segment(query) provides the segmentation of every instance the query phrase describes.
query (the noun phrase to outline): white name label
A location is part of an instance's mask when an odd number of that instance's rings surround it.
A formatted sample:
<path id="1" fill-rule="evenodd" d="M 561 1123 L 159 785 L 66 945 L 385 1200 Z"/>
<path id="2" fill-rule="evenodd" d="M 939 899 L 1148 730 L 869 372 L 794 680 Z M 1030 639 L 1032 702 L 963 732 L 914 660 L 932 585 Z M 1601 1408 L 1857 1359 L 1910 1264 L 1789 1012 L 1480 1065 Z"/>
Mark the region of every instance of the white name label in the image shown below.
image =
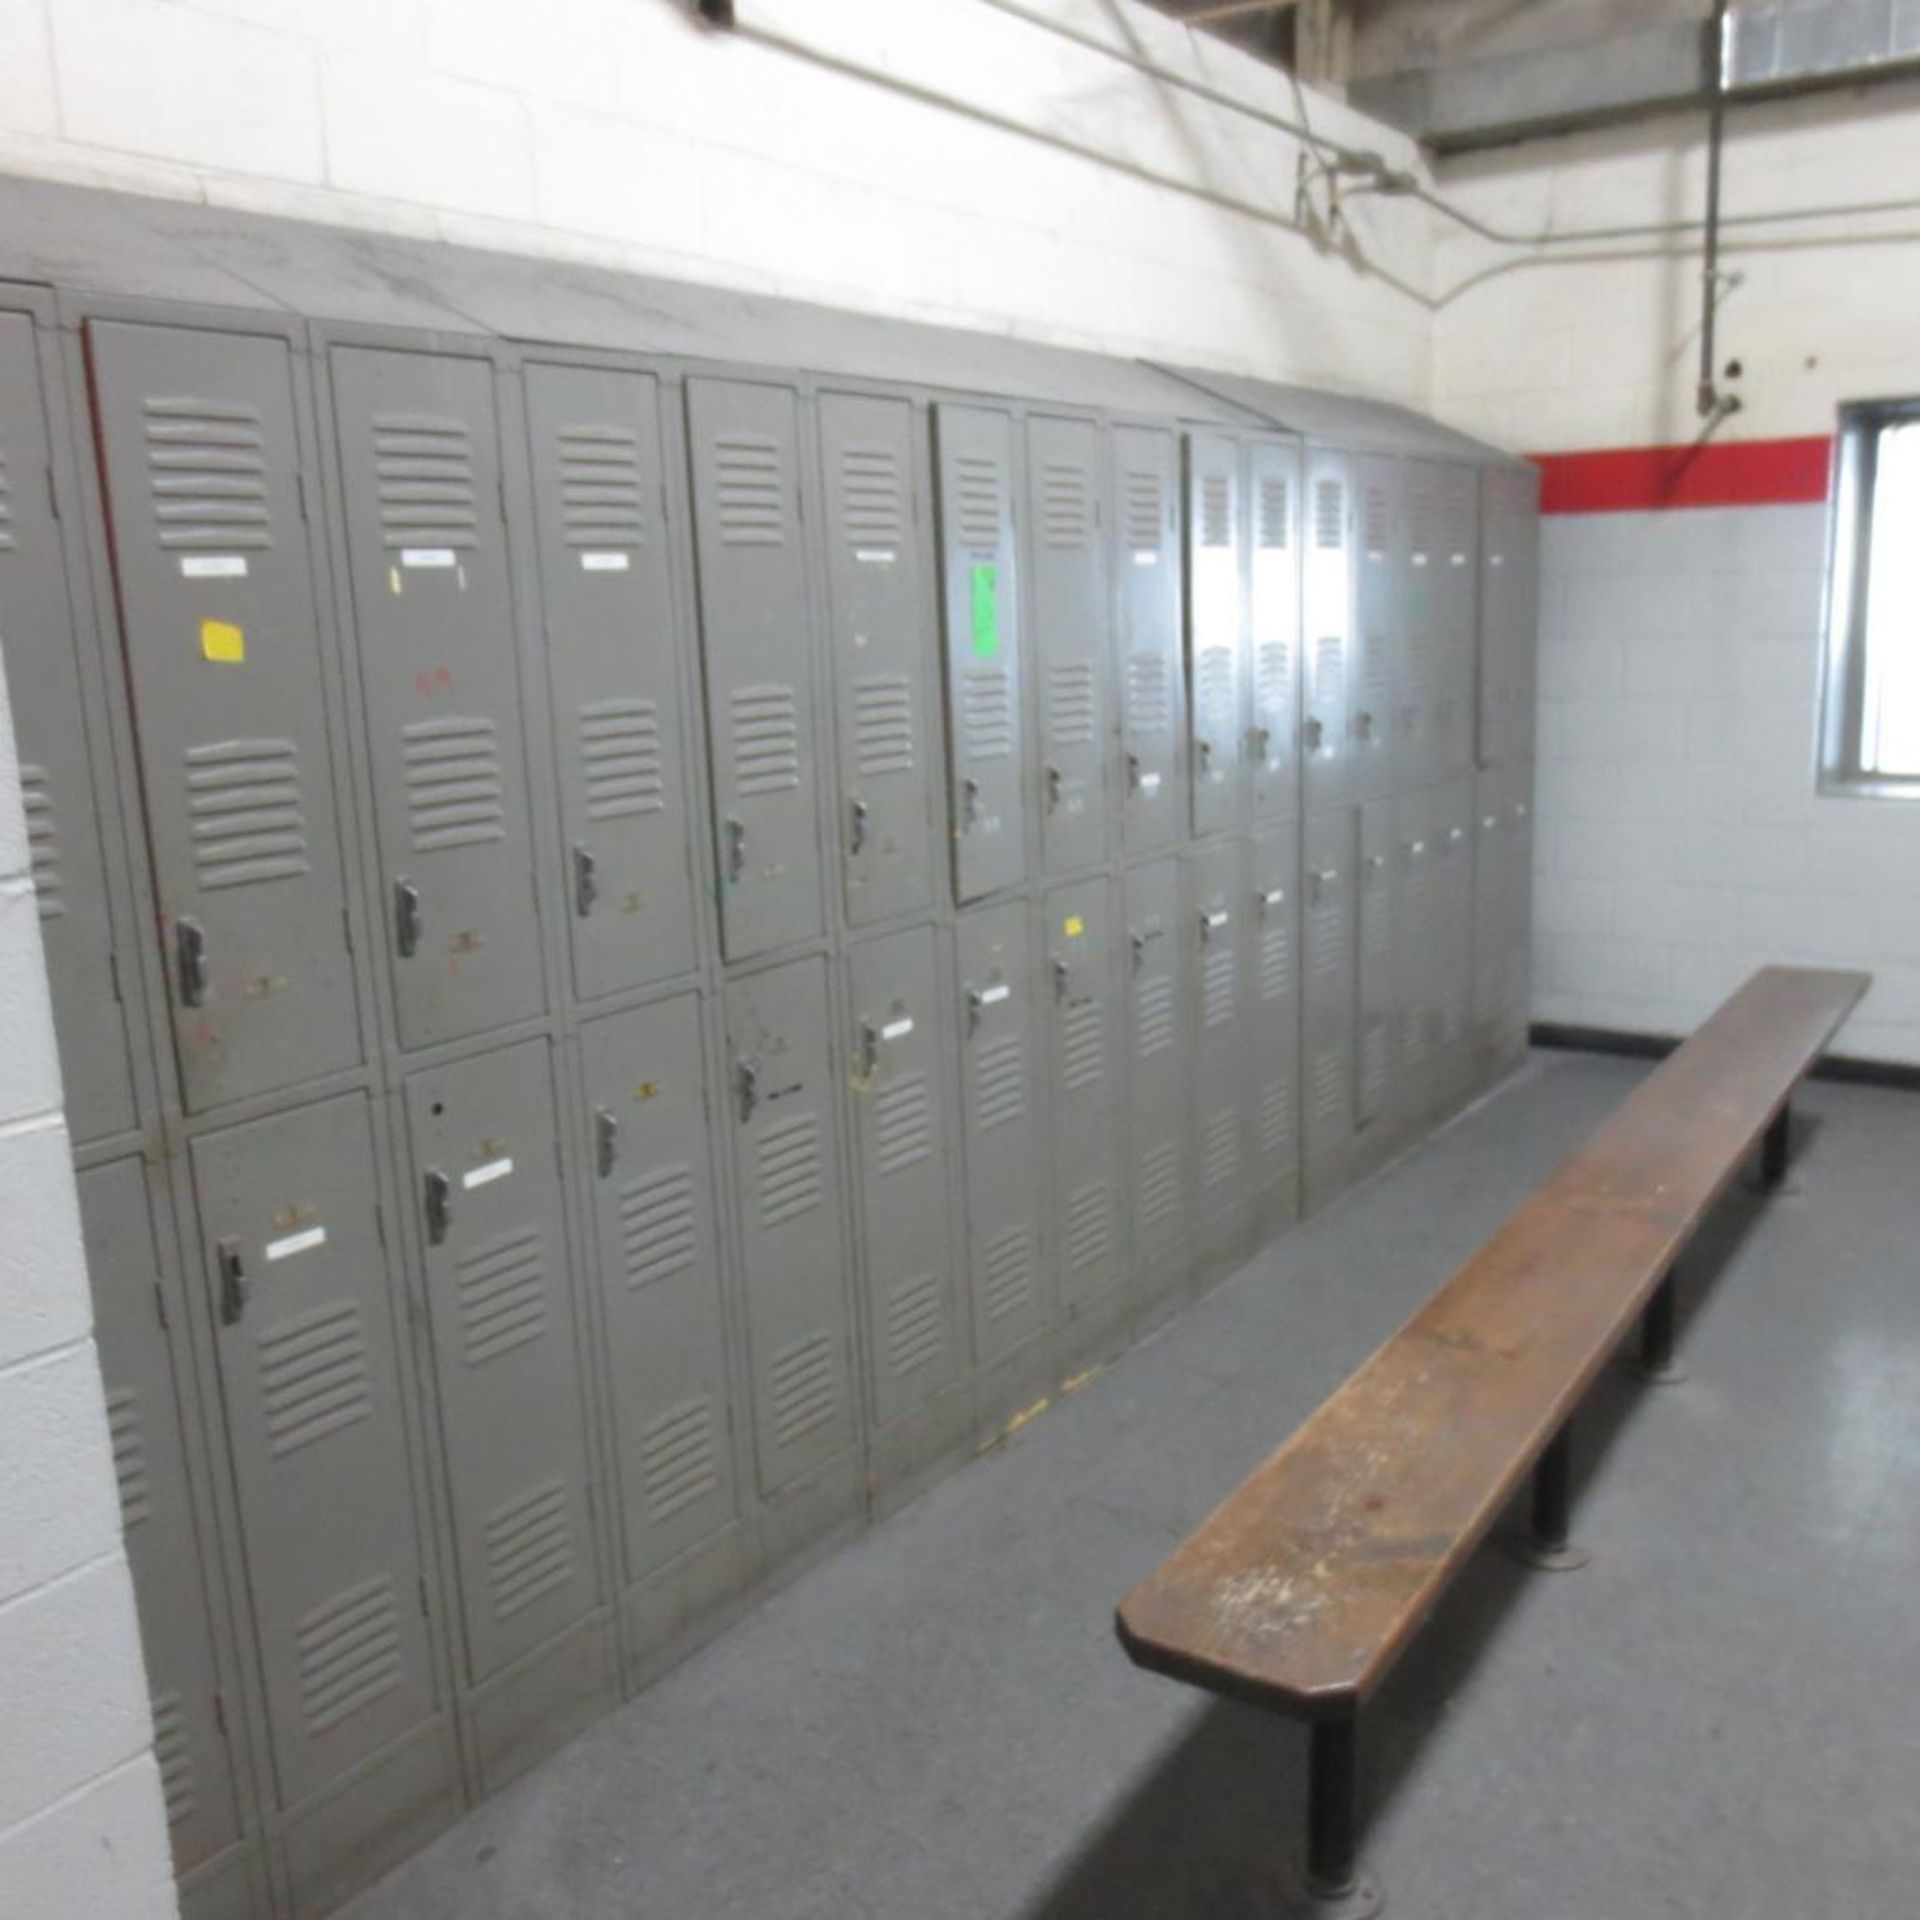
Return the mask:
<path id="1" fill-rule="evenodd" d="M 267 1262 L 276 1262 L 325 1245 L 328 1237 L 326 1227 L 318 1225 L 268 1241 L 263 1248 Z"/>
<path id="2" fill-rule="evenodd" d="M 247 577 L 250 565 L 244 555 L 185 555 L 180 558 L 179 567 L 182 577 L 194 579 Z"/>
<path id="3" fill-rule="evenodd" d="M 902 1017 L 883 1025 L 879 1030 L 880 1038 L 885 1041 L 892 1041 L 906 1037 L 914 1031 L 914 1020 L 910 1017 Z"/>
<path id="4" fill-rule="evenodd" d="M 509 1156 L 503 1156 L 467 1171 L 462 1177 L 463 1190 L 471 1190 L 509 1176 L 514 1171 L 514 1160 Z"/>
<path id="5" fill-rule="evenodd" d="M 1147 549 L 1135 550 L 1132 557 L 1135 567 L 1150 567 L 1158 564 L 1160 556 L 1157 550 Z"/>
<path id="6" fill-rule="evenodd" d="M 590 572 L 626 572 L 630 570 L 631 556 L 623 551 L 584 551 L 580 556 L 581 570 Z"/>
<path id="7" fill-rule="evenodd" d="M 884 548 L 855 548 L 855 558 L 857 563 L 866 565 L 889 566 L 893 564 L 896 558 L 895 550 Z"/>
<path id="8" fill-rule="evenodd" d="M 984 1006 L 996 1005 L 1010 998 L 1011 992 L 1010 986 L 1003 982 L 986 988 L 979 994 L 980 1003 Z"/>
<path id="9" fill-rule="evenodd" d="M 421 569 L 452 569 L 458 564 L 455 550 L 437 547 L 437 549 L 405 549 L 400 552 L 400 563 L 403 568 L 414 570 Z"/>
<path id="10" fill-rule="evenodd" d="M 1218 910 L 1204 914 L 1204 924 L 1210 929 L 1215 929 L 1227 925 L 1229 921 L 1229 914 L 1223 910 Z"/>
<path id="11" fill-rule="evenodd" d="M 1162 775 L 1157 772 L 1148 772 L 1141 775 L 1138 784 L 1140 792 L 1149 796 L 1158 792 L 1162 782 Z"/>

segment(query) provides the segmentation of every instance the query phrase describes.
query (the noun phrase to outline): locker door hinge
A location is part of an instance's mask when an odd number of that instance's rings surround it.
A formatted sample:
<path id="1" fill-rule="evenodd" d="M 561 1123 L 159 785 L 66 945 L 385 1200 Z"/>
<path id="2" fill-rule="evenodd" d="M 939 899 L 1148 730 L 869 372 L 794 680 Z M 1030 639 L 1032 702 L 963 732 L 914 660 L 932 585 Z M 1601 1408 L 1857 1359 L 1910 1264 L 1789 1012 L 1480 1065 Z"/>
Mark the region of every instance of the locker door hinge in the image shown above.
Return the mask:
<path id="1" fill-rule="evenodd" d="M 306 473 L 303 469 L 296 469 L 294 475 L 298 513 L 303 522 L 310 519 L 309 497 Z"/>
<path id="2" fill-rule="evenodd" d="M 153 1288 L 154 1300 L 157 1321 L 163 1332 L 170 1332 L 170 1325 L 164 1289 L 160 1282 L 156 1281 Z"/>
<path id="3" fill-rule="evenodd" d="M 107 956 L 111 991 L 116 1004 L 123 1004 L 123 994 L 117 952 L 110 949 Z"/>
<path id="4" fill-rule="evenodd" d="M 340 910 L 343 944 L 347 953 L 351 955 L 353 951 L 353 940 L 351 920 L 348 910 L 343 906 Z"/>
<path id="5" fill-rule="evenodd" d="M 500 516 L 503 525 L 507 523 L 509 516 L 504 470 L 496 475 L 496 487 Z"/>
<path id="6" fill-rule="evenodd" d="M 384 1208 L 382 1203 L 376 1200 L 373 1209 L 373 1214 L 377 1240 L 383 1249 L 388 1245 L 384 1218 Z"/>
<path id="7" fill-rule="evenodd" d="M 421 1612 L 423 1617 L 431 1618 L 431 1613 L 427 1585 L 424 1577 L 420 1577 L 417 1582 L 417 1587 Z"/>
<path id="8" fill-rule="evenodd" d="M 223 1739 L 229 1737 L 229 1730 L 224 1689 L 216 1688 L 213 1693 L 212 1704 L 215 1723 Z"/>
<path id="9" fill-rule="evenodd" d="M 53 518 L 57 521 L 61 518 L 61 505 L 53 466 L 49 461 L 44 468 L 49 509 Z"/>

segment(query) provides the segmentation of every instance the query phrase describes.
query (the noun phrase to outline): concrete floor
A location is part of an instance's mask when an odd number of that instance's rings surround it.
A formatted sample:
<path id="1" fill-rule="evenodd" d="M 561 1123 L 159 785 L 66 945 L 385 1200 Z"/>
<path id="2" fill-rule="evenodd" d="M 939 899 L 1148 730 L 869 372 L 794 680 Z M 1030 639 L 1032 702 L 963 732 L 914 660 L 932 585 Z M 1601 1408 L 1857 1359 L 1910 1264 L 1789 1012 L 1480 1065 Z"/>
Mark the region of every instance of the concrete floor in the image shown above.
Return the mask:
<path id="1" fill-rule="evenodd" d="M 1111 1637 L 1112 1605 L 1472 1249 L 1645 1071 L 1634 1062 L 1549 1055 L 1407 1162 L 1302 1228 L 1016 1439 L 806 1575 L 732 1632 L 465 1822 L 346 1911 L 353 1920 L 1238 1920 L 1276 1914 L 1281 1866 L 1300 1846 L 1304 1740 L 1298 1729 L 1132 1670 Z M 1577 1575 L 1529 1574 L 1490 1547 L 1469 1566 L 1369 1720 L 1370 1862 L 1404 1920 L 1912 1920 L 1920 1893 L 1920 1097 L 1821 1084 L 1802 1095 L 1792 1188 L 1771 1204 L 1736 1192 L 1683 1270 L 1683 1385 L 1652 1390 L 1606 1374 L 1578 1421 L 1576 1535 L 1596 1557 Z"/>

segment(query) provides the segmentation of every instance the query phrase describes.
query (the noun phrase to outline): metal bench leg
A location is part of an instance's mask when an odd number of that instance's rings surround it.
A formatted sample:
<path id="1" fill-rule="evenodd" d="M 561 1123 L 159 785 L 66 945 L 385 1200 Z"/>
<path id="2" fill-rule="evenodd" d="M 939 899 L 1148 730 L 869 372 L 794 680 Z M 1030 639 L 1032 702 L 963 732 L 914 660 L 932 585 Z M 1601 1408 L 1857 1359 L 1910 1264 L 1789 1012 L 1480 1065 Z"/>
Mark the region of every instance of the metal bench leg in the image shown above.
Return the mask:
<path id="1" fill-rule="evenodd" d="M 1511 1540 L 1511 1552 L 1524 1563 L 1539 1570 L 1562 1571 L 1579 1569 L 1590 1562 L 1591 1553 L 1570 1543 L 1571 1466 L 1571 1420 L 1567 1422 L 1541 1455 L 1534 1472 L 1531 1532 Z"/>
<path id="2" fill-rule="evenodd" d="M 1367 1920 L 1381 1912 L 1386 1901 L 1376 1882 L 1359 1868 L 1360 1785 L 1357 1717 L 1313 1723 L 1310 1730 L 1308 1833 L 1305 1905 L 1316 1920 Z"/>
<path id="3" fill-rule="evenodd" d="M 1678 1383 L 1688 1377 L 1688 1370 L 1676 1360 L 1674 1352 L 1676 1328 L 1676 1273 L 1669 1270 L 1648 1302 L 1642 1317 L 1639 1359 L 1633 1371 L 1644 1383 L 1658 1385 Z"/>
<path id="4" fill-rule="evenodd" d="M 1778 1114 L 1768 1127 L 1762 1139 L 1759 1184 L 1762 1191 L 1775 1192 L 1783 1186 L 1787 1174 L 1791 1111 L 1791 1102 L 1783 1104 Z"/>

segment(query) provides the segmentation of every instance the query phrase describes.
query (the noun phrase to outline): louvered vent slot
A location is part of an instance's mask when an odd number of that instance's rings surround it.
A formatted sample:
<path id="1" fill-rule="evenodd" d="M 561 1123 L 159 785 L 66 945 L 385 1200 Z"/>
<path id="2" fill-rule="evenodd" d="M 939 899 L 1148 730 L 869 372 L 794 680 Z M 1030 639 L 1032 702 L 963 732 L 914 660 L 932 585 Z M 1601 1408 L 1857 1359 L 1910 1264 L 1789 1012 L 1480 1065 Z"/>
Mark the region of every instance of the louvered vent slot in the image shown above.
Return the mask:
<path id="1" fill-rule="evenodd" d="M 1256 658 L 1255 698 L 1263 718 L 1283 716 L 1291 706 L 1292 686 L 1292 668 L 1291 647 L 1285 642 L 1268 641 L 1259 646 Z"/>
<path id="2" fill-rule="evenodd" d="M 1348 962 L 1348 944 L 1344 915 L 1334 906 L 1318 911 L 1314 916 L 1311 960 L 1314 974 L 1321 978 L 1337 978 Z"/>
<path id="3" fill-rule="evenodd" d="M 987 1244 L 984 1252 L 982 1282 L 987 1319 L 997 1321 L 1023 1310 L 1032 1298 L 1034 1266 L 1032 1240 L 1025 1227 L 1015 1225 L 1003 1231 Z"/>
<path id="4" fill-rule="evenodd" d="M 456 1284 L 465 1361 L 470 1365 L 482 1365 L 543 1336 L 548 1328 L 548 1304 L 542 1235 L 538 1227 L 508 1232 L 480 1243 L 458 1259 Z"/>
<path id="5" fill-rule="evenodd" d="M 403 763 L 412 851 L 425 852 L 505 840 L 504 792 L 495 722 L 487 717 L 467 716 L 411 722 L 402 727 Z"/>
<path id="6" fill-rule="evenodd" d="M 698 1228 L 691 1166 L 677 1162 L 644 1173 L 622 1186 L 619 1196 L 620 1224 L 624 1276 L 630 1289 L 660 1283 L 693 1268 L 698 1248 Z"/>
<path id="7" fill-rule="evenodd" d="M 770 1387 L 775 1438 L 780 1447 L 790 1447 L 837 1416 L 837 1370 L 831 1337 L 823 1330 L 793 1342 L 774 1356 L 770 1371 Z"/>
<path id="8" fill-rule="evenodd" d="M 1235 1109 L 1227 1108 L 1204 1117 L 1200 1124 L 1200 1169 L 1202 1184 L 1210 1190 L 1232 1182 L 1238 1173 L 1240 1160 L 1239 1116 Z"/>
<path id="9" fill-rule="evenodd" d="M 1361 696 L 1365 710 L 1377 719 L 1386 712 L 1389 704 L 1388 655 L 1384 640 L 1376 635 L 1367 650 Z M 1382 744 L 1377 728 L 1372 738 L 1375 745 Z"/>
<path id="10" fill-rule="evenodd" d="M 257 1343 L 264 1422 L 273 1455 L 283 1456 L 360 1423 L 374 1412 L 366 1342 L 358 1303 L 347 1301 L 310 1309 L 262 1331 Z"/>
<path id="11" fill-rule="evenodd" d="M 658 1416 L 643 1429 L 640 1438 L 641 1474 L 648 1516 L 660 1524 L 709 1495 L 719 1484 L 719 1461 L 713 1400 L 704 1394 L 679 1404 Z"/>
<path id="12" fill-rule="evenodd" d="M 803 1215 L 822 1203 L 819 1117 L 808 1112 L 764 1127 L 757 1141 L 758 1203 L 762 1225 L 771 1228 Z"/>
<path id="13" fill-rule="evenodd" d="M 208 890 L 300 877 L 310 870 L 296 745 L 288 740 L 240 739 L 189 747 L 184 755 L 196 878 Z"/>
<path id="14" fill-rule="evenodd" d="M 1258 1124 L 1262 1153 L 1270 1157 L 1281 1156 L 1291 1151 L 1293 1137 L 1293 1088 L 1290 1079 L 1282 1078 L 1267 1083 L 1261 1090 L 1258 1099 Z"/>
<path id="15" fill-rule="evenodd" d="M 1004 497 L 1000 465 L 990 457 L 962 453 L 954 461 L 956 518 L 961 544 L 974 554 L 990 558 L 998 552 L 1004 518 Z"/>
<path id="16" fill-rule="evenodd" d="M 641 546 L 645 538 L 646 502 L 639 435 L 631 429 L 610 425 L 582 424 L 561 428 L 558 439 L 564 537 L 569 547 L 591 549 Z"/>
<path id="17" fill-rule="evenodd" d="M 1231 545 L 1231 486 L 1228 477 L 1222 474 L 1210 473 L 1202 476 L 1200 490 L 1201 545 L 1208 548 L 1225 548 Z"/>
<path id="18" fill-rule="evenodd" d="M 720 538 L 727 545 L 777 546 L 784 543 L 786 486 L 781 448 L 776 440 L 764 435 L 730 434 L 716 438 L 714 463 Z"/>
<path id="19" fill-rule="evenodd" d="M 138 1395 L 131 1389 L 116 1389 L 106 1396 L 112 1455 L 119 1495 L 124 1531 L 130 1531 L 151 1516 L 151 1493 Z"/>
<path id="20" fill-rule="evenodd" d="M 1129 469 L 1124 476 L 1122 486 L 1122 508 L 1128 548 L 1137 553 L 1156 552 L 1161 548 L 1165 514 L 1164 491 L 1160 474 L 1153 470 Z"/>
<path id="21" fill-rule="evenodd" d="M 1435 507 L 1431 487 L 1424 482 L 1417 482 L 1410 486 L 1408 494 L 1408 533 L 1410 550 L 1417 562 L 1423 562 L 1433 554 L 1436 544 Z"/>
<path id="22" fill-rule="evenodd" d="M 10 552 L 15 550 L 11 488 L 7 457 L 4 449 L 0 449 L 0 552 Z"/>
<path id="23" fill-rule="evenodd" d="M 160 1772 L 167 1825 L 176 1826 L 190 1818 L 197 1809 L 189 1732 L 181 1697 L 176 1691 L 155 1695 L 151 1701 L 155 1759 Z"/>
<path id="24" fill-rule="evenodd" d="M 864 779 L 913 772 L 915 765 L 913 692 L 906 676 L 880 675 L 859 678 L 852 686 L 857 773 Z"/>
<path id="25" fill-rule="evenodd" d="M 1008 675 L 1002 669 L 971 667 L 965 673 L 962 690 L 962 724 L 968 759 L 974 762 L 1005 758 L 1013 753 L 1014 733 L 1012 690 Z"/>
<path id="26" fill-rule="evenodd" d="M 1208 950 L 1204 966 L 1202 1004 L 1203 1025 L 1210 1029 L 1229 1023 L 1234 1017 L 1237 993 L 1237 957 L 1233 946 L 1227 945 Z"/>
<path id="27" fill-rule="evenodd" d="M 849 444 L 842 449 L 841 466 L 845 538 L 855 547 L 893 549 L 902 539 L 905 516 L 905 499 L 899 460 L 893 447 L 879 444 Z"/>
<path id="28" fill-rule="evenodd" d="M 40 919 L 47 920 L 66 914 L 58 835 L 49 776 L 43 767 L 22 763 L 19 769 L 33 883 Z"/>
<path id="29" fill-rule="evenodd" d="M 1093 530 L 1094 506 L 1089 474 L 1080 465 L 1064 462 L 1047 462 L 1042 469 L 1042 522 L 1044 542 L 1052 549 L 1081 549 L 1090 542 Z"/>
<path id="30" fill-rule="evenodd" d="M 1363 516 L 1363 542 L 1369 558 L 1378 559 L 1385 557 L 1389 540 L 1389 513 L 1385 490 L 1377 485 L 1370 485 L 1365 489 Z"/>
<path id="31" fill-rule="evenodd" d="M 1336 1127 L 1345 1116 L 1347 1088 L 1347 1066 L 1339 1052 L 1321 1054 L 1315 1061 L 1312 1078 L 1312 1097 L 1314 1114 L 1322 1123 Z"/>
<path id="32" fill-rule="evenodd" d="M 266 475 L 266 443 L 261 413 L 244 405 L 193 397 L 147 399 L 143 408 L 147 468 L 157 540 L 163 550 L 214 548 L 230 551 L 267 549 L 274 543 Z"/>
<path id="33" fill-rule="evenodd" d="M 1316 481 L 1314 493 L 1315 547 L 1324 550 L 1339 550 L 1344 546 L 1346 511 L 1343 485 L 1338 481 L 1324 478 Z"/>
<path id="34" fill-rule="evenodd" d="M 303 1710 L 308 1731 L 318 1737 L 397 1688 L 402 1678 L 401 1650 L 392 1578 L 384 1573 L 348 1588 L 297 1620 L 295 1631 Z"/>
<path id="35" fill-rule="evenodd" d="M 1161 975 L 1141 981 L 1136 992 L 1136 1041 L 1138 1056 L 1144 1060 L 1172 1046 L 1175 1036 L 1175 996 L 1171 978 Z"/>
<path id="36" fill-rule="evenodd" d="M 1180 1154 L 1177 1142 L 1163 1142 L 1142 1150 L 1137 1163 L 1137 1192 L 1138 1218 L 1142 1227 L 1152 1227 L 1177 1217 L 1181 1210 Z"/>
<path id="37" fill-rule="evenodd" d="M 735 780 L 741 796 L 762 795 L 797 789 L 800 785 L 799 721 L 797 695 L 791 686 L 769 683 L 736 687 L 730 702 Z"/>
<path id="38" fill-rule="evenodd" d="M 1127 668 L 1128 728 L 1136 734 L 1163 733 L 1171 731 L 1173 722 L 1172 679 L 1169 660 L 1162 653 L 1131 655 Z"/>
<path id="39" fill-rule="evenodd" d="M 1066 1010 L 1062 1027 L 1062 1080 L 1066 1092 L 1077 1092 L 1099 1083 L 1105 1072 L 1105 1040 L 1102 1005 L 1096 998 L 1072 1005 Z"/>
<path id="40" fill-rule="evenodd" d="M 1217 725 L 1231 729 L 1234 706 L 1234 663 L 1231 650 L 1220 647 L 1210 647 L 1200 654 L 1196 666 L 1194 698 L 1199 709 Z"/>
<path id="41" fill-rule="evenodd" d="M 595 821 L 661 812 L 666 804 L 657 703 L 651 700 L 619 698 L 592 702 L 580 707 L 577 720 L 579 748 L 584 775 L 587 816 Z"/>
<path id="42" fill-rule="evenodd" d="M 1259 546 L 1267 550 L 1286 550 L 1290 545 L 1290 491 L 1288 482 L 1284 476 L 1269 475 L 1262 478 L 1259 488 Z"/>
<path id="43" fill-rule="evenodd" d="M 1069 1267 L 1077 1272 L 1099 1266 L 1107 1259 L 1112 1242 L 1112 1198 L 1110 1186 L 1102 1183 L 1079 1189 L 1068 1197 L 1065 1228 L 1065 1248 Z"/>
<path id="44" fill-rule="evenodd" d="M 1371 1023 L 1362 1034 L 1360 1054 L 1361 1092 L 1371 1106 L 1385 1090 L 1388 1078 L 1389 1032 L 1386 1022 Z"/>
<path id="45" fill-rule="evenodd" d="M 928 1273 L 906 1281 L 894 1290 L 887 1304 L 885 1338 L 890 1369 L 896 1377 L 904 1377 L 938 1359 L 945 1348 L 945 1313 L 939 1276 Z"/>
<path id="46" fill-rule="evenodd" d="M 1259 981 L 1262 1000 L 1271 1001 L 1283 998 L 1292 990 L 1293 981 L 1292 932 L 1284 920 L 1267 923 L 1262 929 L 1259 960 Z"/>
<path id="47" fill-rule="evenodd" d="M 377 499 L 384 544 L 389 548 L 472 549 L 478 545 L 479 520 L 471 435 L 465 423 L 453 418 L 425 414 L 403 413 L 375 416 L 373 426 Z"/>
<path id="48" fill-rule="evenodd" d="M 976 1052 L 976 1109 L 980 1131 L 988 1131 L 1025 1113 L 1026 1078 L 1024 1041 L 1015 1033 L 982 1044 Z"/>
<path id="49" fill-rule="evenodd" d="M 1050 741 L 1055 747 L 1092 746 L 1097 738 L 1097 701 L 1095 671 L 1090 661 L 1070 661 L 1053 665 L 1048 675 L 1048 725 Z"/>
<path id="50" fill-rule="evenodd" d="M 1440 1005 L 1441 1025 L 1441 1042 L 1443 1046 L 1454 1046 L 1463 1038 L 1466 1019 L 1465 996 L 1456 984 L 1448 987 Z"/>
<path id="51" fill-rule="evenodd" d="M 489 1584 L 496 1620 L 508 1620 L 546 1595 L 568 1584 L 575 1575 L 576 1561 L 567 1493 L 563 1483 L 557 1478 L 542 1483 L 501 1504 L 486 1520 L 485 1531 Z"/>
<path id="52" fill-rule="evenodd" d="M 1381 880 L 1376 878 L 1369 890 L 1370 896 L 1362 900 L 1360 942 L 1362 957 L 1366 960 L 1380 962 L 1389 958 L 1392 950 L 1392 930 Z"/>
<path id="53" fill-rule="evenodd" d="M 1314 664 L 1315 703 L 1324 712 L 1337 712 L 1344 700 L 1346 662 L 1344 642 L 1336 637 L 1326 637 L 1317 642 Z"/>
<path id="54" fill-rule="evenodd" d="M 881 1089 L 874 1099 L 873 1116 L 875 1155 L 880 1173 L 890 1176 L 929 1159 L 932 1147 L 931 1107 L 925 1076 L 915 1072 Z"/>

